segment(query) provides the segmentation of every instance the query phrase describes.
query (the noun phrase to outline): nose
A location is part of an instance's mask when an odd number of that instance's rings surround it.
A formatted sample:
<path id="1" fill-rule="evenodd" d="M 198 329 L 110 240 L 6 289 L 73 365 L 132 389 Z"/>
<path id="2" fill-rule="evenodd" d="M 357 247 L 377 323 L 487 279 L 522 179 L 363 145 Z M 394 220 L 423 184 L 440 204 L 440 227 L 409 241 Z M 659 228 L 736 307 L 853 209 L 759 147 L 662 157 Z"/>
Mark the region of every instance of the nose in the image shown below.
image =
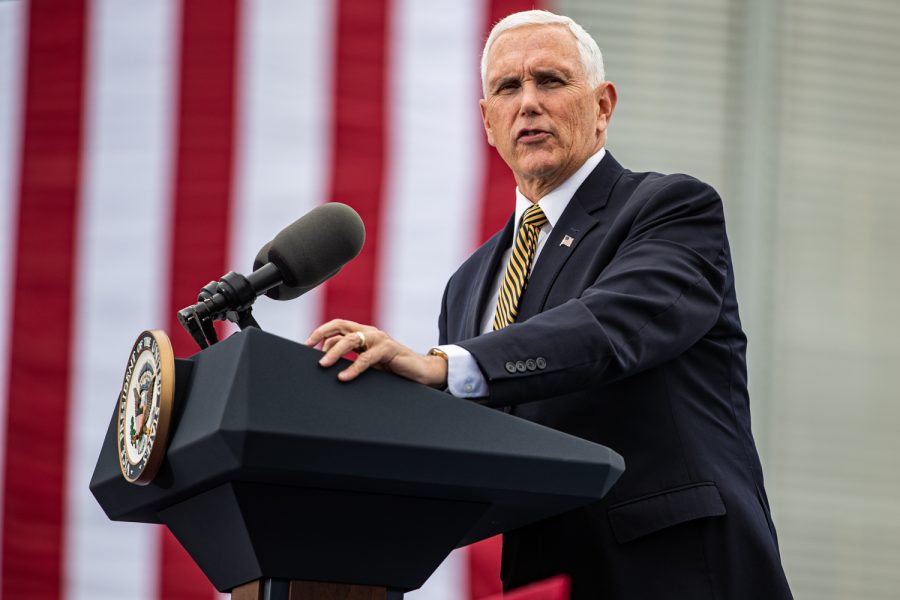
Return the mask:
<path id="1" fill-rule="evenodd" d="M 521 97 L 520 114 L 521 116 L 540 114 L 542 111 L 541 106 L 541 102 L 538 88 L 533 81 L 530 80 L 523 83 L 521 90 Z"/>

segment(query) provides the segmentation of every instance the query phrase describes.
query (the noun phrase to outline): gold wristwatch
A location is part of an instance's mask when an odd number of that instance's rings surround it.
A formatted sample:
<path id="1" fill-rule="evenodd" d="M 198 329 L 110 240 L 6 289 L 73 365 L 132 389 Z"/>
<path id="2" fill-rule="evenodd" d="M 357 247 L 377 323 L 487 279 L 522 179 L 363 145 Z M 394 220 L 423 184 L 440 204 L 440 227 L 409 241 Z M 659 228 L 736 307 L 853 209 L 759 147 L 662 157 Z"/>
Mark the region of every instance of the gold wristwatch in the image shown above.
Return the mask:
<path id="1" fill-rule="evenodd" d="M 428 353 L 429 356 L 438 356 L 442 358 L 449 363 L 449 358 L 446 352 L 440 349 L 435 347 L 430 349 Z"/>

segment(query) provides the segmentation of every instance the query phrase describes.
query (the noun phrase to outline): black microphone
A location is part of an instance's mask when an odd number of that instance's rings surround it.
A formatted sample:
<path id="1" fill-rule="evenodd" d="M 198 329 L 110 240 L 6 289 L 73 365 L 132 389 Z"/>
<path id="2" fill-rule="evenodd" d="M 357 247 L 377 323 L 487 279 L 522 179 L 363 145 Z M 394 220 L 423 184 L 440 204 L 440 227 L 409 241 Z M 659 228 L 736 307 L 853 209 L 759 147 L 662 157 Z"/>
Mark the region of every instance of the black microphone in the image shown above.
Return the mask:
<path id="1" fill-rule="evenodd" d="M 341 265 L 334 270 L 323 277 L 307 285 L 299 287 L 291 287 L 285 283 L 281 283 L 268 289 L 265 293 L 270 298 L 281 301 L 285 301 L 294 299 L 306 293 L 332 277 L 340 271 Z M 269 253 L 272 242 L 270 241 L 263 246 L 257 254 L 253 265 L 254 271 L 263 268 L 266 264 L 275 264 L 269 261 Z"/>
<path id="2" fill-rule="evenodd" d="M 343 266 L 358 255 L 365 241 L 365 227 L 357 212 L 345 204 L 333 202 L 319 206 L 284 229 L 259 251 L 254 264 L 254 269 L 262 268 L 267 262 L 276 265 L 283 278 L 281 284 L 266 295 L 278 299 L 292 299 L 312 289 L 338 273 Z M 279 294 L 278 289 L 289 288 L 290 294 L 283 292 Z"/>
<path id="3" fill-rule="evenodd" d="M 246 276 L 231 272 L 222 277 L 218 282 L 211 282 L 200 291 L 198 303 L 180 310 L 177 318 L 202 348 L 217 341 L 211 321 L 227 319 L 236 322 L 242 329 L 248 326 L 258 326 L 250 314 L 250 307 L 258 296 L 267 293 L 270 297 L 281 300 L 293 299 L 314 288 L 339 272 L 343 265 L 359 255 L 365 240 L 365 229 L 359 214 L 349 206 L 339 203 L 327 203 L 317 207 L 285 228 L 260 250 L 254 263 L 254 271 Z"/>

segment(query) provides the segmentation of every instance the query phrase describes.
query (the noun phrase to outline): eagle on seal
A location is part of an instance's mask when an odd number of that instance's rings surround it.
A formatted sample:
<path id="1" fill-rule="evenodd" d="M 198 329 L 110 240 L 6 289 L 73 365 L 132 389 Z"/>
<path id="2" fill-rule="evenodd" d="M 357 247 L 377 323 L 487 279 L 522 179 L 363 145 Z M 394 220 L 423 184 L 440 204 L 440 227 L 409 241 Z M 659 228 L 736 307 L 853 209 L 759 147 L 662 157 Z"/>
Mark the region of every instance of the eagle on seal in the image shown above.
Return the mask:
<path id="1" fill-rule="evenodd" d="M 152 402 L 152 397 L 155 387 L 156 375 L 152 366 L 150 363 L 145 363 L 142 368 L 138 378 L 138 385 L 132 388 L 134 399 L 135 416 L 132 420 L 131 435 L 131 439 L 132 443 L 137 444 L 138 440 L 149 433 L 149 415 Z"/>

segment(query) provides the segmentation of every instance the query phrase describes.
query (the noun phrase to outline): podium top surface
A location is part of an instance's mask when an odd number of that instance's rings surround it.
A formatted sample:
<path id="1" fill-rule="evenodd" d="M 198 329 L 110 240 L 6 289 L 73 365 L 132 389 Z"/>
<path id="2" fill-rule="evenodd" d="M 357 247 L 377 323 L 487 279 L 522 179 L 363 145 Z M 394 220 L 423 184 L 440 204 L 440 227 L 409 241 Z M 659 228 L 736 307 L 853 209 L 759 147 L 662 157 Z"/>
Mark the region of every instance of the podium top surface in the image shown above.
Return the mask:
<path id="1" fill-rule="evenodd" d="M 106 436 L 90 487 L 110 519 L 158 523 L 160 510 L 229 481 L 237 481 L 483 503 L 491 506 L 459 545 L 601 499 L 625 468 L 621 456 L 607 448 L 379 371 L 368 371 L 354 381 L 342 384 L 335 376 L 347 361 L 325 370 L 317 364 L 321 351 L 251 328 L 179 363 L 176 405 L 169 451 L 155 480 L 145 487 L 125 482 L 116 461 L 115 415 Z"/>

